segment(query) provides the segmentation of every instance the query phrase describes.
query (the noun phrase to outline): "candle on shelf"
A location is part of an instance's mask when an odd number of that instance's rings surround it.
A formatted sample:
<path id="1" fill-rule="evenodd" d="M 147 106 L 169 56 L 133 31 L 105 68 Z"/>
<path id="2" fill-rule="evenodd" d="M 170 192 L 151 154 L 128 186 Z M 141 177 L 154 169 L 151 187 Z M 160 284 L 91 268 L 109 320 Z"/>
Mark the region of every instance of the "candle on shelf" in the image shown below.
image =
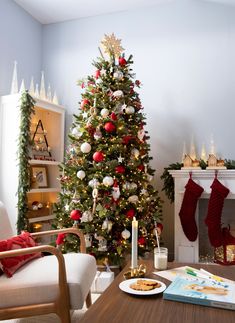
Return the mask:
<path id="1" fill-rule="evenodd" d="M 138 246 L 137 242 L 138 240 L 138 220 L 137 222 L 135 217 L 134 216 L 132 223 L 132 245 L 131 262 L 131 268 L 137 268 L 138 266 L 138 259 L 137 261 L 138 255 Z"/>

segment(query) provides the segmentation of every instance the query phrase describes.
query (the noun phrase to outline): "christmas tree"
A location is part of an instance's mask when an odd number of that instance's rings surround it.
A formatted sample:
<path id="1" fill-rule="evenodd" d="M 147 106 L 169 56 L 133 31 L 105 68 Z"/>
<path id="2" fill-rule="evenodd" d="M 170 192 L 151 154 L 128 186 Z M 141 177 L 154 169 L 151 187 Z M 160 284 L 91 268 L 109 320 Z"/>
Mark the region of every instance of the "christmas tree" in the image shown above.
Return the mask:
<path id="1" fill-rule="evenodd" d="M 68 227 L 75 223 L 84 232 L 86 241 L 87 251 L 99 259 L 109 258 L 110 263 L 118 263 L 130 252 L 131 244 L 131 226 L 134 216 L 138 221 L 139 225 L 138 234 L 138 250 L 139 254 L 149 251 L 156 245 L 155 232 L 156 223 L 160 222 L 162 208 L 160 199 L 157 192 L 151 183 L 154 172 L 149 163 L 151 159 L 149 155 L 150 146 L 146 141 L 150 138 L 144 128 L 146 124 L 139 95 L 135 89 L 140 87 L 140 81 L 134 81 L 134 76 L 131 67 L 133 63 L 132 56 L 126 59 L 119 40 L 113 35 L 106 35 L 101 43 L 103 47 L 103 53 L 99 48 L 101 56 L 93 64 L 95 68 L 94 74 L 79 82 L 83 90 L 78 115 L 74 115 L 74 119 L 69 136 L 70 143 L 67 150 L 64 163 L 61 167 L 62 175 L 60 179 L 62 188 L 59 201 L 56 205 L 57 222 L 59 227 Z M 77 241 L 71 237 L 67 237 L 63 247 L 65 252 L 78 249 Z"/>

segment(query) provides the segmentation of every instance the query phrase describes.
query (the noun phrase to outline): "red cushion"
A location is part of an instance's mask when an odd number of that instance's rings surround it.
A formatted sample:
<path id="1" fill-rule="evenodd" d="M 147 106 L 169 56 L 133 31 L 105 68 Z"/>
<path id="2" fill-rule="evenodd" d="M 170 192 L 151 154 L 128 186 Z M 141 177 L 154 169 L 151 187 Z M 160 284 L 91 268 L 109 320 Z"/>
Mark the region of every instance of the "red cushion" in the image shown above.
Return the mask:
<path id="1" fill-rule="evenodd" d="M 29 254 L 20 256 L 5 258 L 0 260 L 0 267 L 3 271 L 8 277 L 12 277 L 12 276 L 16 271 L 19 268 L 23 265 L 30 260 L 41 257 L 41 253 L 32 253 L 34 254 Z M 25 248 L 29 247 L 33 247 L 37 245 L 33 238 L 32 237 L 29 232 L 25 232 L 23 231 L 20 235 L 16 236 L 13 237 L 7 240 L 4 240 L 0 241 L 0 251 L 5 251 Z"/>

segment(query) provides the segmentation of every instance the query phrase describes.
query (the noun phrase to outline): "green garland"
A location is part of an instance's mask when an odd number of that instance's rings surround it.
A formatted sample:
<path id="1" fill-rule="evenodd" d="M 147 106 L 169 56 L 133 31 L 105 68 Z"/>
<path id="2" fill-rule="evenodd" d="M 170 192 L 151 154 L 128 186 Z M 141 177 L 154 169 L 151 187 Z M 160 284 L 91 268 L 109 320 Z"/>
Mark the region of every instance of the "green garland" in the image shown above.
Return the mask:
<path id="1" fill-rule="evenodd" d="M 182 163 L 177 162 L 172 164 L 171 164 L 167 167 L 164 168 L 164 171 L 162 175 L 161 174 L 161 179 L 162 179 L 164 184 L 163 185 L 162 191 L 165 191 L 165 193 L 167 197 L 170 201 L 172 204 L 174 201 L 174 180 L 172 176 L 169 172 L 171 170 L 180 170 L 183 165 Z M 225 160 L 225 165 L 227 168 L 228 169 L 235 169 L 235 161 L 233 160 Z M 200 160 L 200 166 L 202 169 L 206 169 L 207 165 L 203 160 Z"/>
<path id="2" fill-rule="evenodd" d="M 27 193 L 30 189 L 30 176 L 29 153 L 29 148 L 31 140 L 30 128 L 31 120 L 31 116 L 35 113 L 34 108 L 35 100 L 26 91 L 22 93 L 20 100 L 20 129 L 18 141 L 18 159 L 19 165 L 18 188 L 17 193 L 18 197 L 17 210 L 18 208 L 17 230 L 18 234 L 23 230 L 29 230 L 29 224 L 27 219 L 26 214 L 28 210 L 28 204 Z"/>

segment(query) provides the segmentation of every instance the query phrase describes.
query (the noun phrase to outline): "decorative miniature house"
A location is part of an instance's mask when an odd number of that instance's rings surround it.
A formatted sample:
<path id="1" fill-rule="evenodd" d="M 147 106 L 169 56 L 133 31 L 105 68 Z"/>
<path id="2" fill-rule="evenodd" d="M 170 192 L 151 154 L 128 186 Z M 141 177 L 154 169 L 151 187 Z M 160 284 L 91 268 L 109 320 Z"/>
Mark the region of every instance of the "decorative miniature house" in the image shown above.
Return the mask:
<path id="1" fill-rule="evenodd" d="M 208 165 L 207 169 L 215 169 L 217 168 L 222 169 L 226 169 L 226 166 L 224 166 L 224 160 L 220 159 L 217 159 L 215 155 L 214 154 L 210 154 L 208 160 Z"/>
<path id="2" fill-rule="evenodd" d="M 183 163 L 184 167 L 192 167 L 192 163 L 193 161 L 191 157 L 187 154 L 186 154 L 184 158 Z"/>
<path id="3" fill-rule="evenodd" d="M 198 168 L 198 169 L 202 168 L 200 166 L 200 161 L 196 159 L 194 160 L 189 156 L 191 155 L 185 154 L 185 156 L 183 160 L 183 166 L 182 168 L 186 169 L 190 169 L 194 168 L 192 169 Z"/>

